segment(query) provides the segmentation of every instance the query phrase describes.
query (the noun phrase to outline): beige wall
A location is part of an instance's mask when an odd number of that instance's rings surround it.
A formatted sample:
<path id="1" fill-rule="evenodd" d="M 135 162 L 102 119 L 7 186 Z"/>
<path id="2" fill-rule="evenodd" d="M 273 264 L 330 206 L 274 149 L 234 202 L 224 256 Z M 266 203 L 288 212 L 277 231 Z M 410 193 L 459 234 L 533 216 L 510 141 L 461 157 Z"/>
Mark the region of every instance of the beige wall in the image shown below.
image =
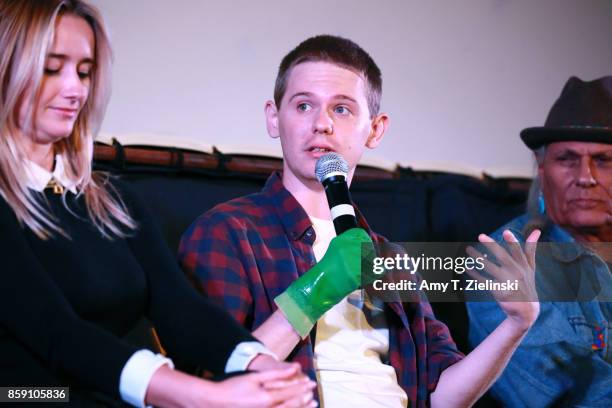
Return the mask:
<path id="1" fill-rule="evenodd" d="M 384 81 L 383 109 L 391 114 L 391 127 L 383 144 L 370 154 L 389 160 L 403 162 L 446 161 L 479 168 L 511 167 L 520 173 L 531 169 L 530 156 L 518 139 L 518 132 L 525 126 L 541 124 L 567 78 L 572 74 L 588 79 L 612 73 L 612 0 L 444 0 L 432 1 L 402 0 L 220 1 L 179 0 L 95 0 L 108 20 L 115 48 L 114 93 L 102 131 L 121 133 L 141 132 L 167 134 L 169 138 L 189 138 L 220 145 L 235 144 L 281 149 L 266 134 L 263 117 L 263 102 L 271 97 L 276 68 L 282 56 L 306 37 L 323 32 L 348 36 L 369 51 L 382 69 Z"/>

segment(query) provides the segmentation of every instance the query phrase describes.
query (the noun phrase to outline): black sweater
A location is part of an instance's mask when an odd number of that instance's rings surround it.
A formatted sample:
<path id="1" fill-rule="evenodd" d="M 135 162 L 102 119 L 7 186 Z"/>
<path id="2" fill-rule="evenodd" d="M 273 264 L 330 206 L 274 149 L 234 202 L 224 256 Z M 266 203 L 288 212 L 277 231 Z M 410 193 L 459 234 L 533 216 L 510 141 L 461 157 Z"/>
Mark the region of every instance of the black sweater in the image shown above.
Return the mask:
<path id="1" fill-rule="evenodd" d="M 61 196 L 48 191 L 39 194 L 71 239 L 57 235 L 49 240 L 40 240 L 28 229 L 19 224 L 12 210 L 0 194 L 0 386 L 68 386 L 99 391 L 117 399 L 120 373 L 128 359 L 138 349 L 120 339 L 145 315 L 153 323 L 169 355 L 218 373 L 222 372 L 230 354 L 238 342 L 255 340 L 225 312 L 207 301 L 191 287 L 165 243 L 149 212 L 121 183 L 114 182 L 139 227 L 130 238 L 109 240 L 102 236 L 87 217 L 83 198 L 67 192 L 66 201 L 73 214 L 64 207 Z"/>

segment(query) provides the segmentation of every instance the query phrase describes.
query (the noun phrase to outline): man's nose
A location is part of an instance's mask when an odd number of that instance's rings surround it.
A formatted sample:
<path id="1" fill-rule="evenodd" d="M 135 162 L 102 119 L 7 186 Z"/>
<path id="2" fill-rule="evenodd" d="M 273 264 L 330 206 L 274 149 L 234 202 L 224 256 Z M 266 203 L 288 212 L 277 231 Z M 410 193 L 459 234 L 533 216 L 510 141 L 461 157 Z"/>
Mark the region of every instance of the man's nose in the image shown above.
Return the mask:
<path id="1" fill-rule="evenodd" d="M 577 185 L 584 187 L 592 187 L 597 185 L 596 172 L 593 165 L 593 161 L 589 158 L 583 158 L 580 163 L 576 180 Z"/>
<path id="2" fill-rule="evenodd" d="M 329 135 L 333 133 L 333 121 L 329 114 L 325 109 L 321 109 L 315 118 L 313 125 L 313 131 L 316 133 L 323 133 Z"/>

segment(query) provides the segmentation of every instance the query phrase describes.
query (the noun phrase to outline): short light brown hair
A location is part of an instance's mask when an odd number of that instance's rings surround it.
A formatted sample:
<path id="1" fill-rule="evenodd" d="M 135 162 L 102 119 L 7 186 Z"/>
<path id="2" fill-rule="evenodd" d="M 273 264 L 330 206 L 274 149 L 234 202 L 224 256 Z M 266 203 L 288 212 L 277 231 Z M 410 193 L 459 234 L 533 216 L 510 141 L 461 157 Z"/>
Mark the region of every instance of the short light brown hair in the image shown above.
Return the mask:
<path id="1" fill-rule="evenodd" d="M 366 97 L 371 117 L 377 115 L 380 109 L 380 103 L 382 92 L 382 76 L 380 70 L 370 55 L 354 42 L 345 38 L 329 35 L 320 35 L 309 38 L 301 43 L 284 57 L 280 65 L 276 79 L 274 93 L 274 99 L 276 106 L 280 108 L 282 99 L 286 91 L 288 78 L 292 68 L 301 63 L 308 62 L 329 62 L 362 75 L 366 83 Z"/>

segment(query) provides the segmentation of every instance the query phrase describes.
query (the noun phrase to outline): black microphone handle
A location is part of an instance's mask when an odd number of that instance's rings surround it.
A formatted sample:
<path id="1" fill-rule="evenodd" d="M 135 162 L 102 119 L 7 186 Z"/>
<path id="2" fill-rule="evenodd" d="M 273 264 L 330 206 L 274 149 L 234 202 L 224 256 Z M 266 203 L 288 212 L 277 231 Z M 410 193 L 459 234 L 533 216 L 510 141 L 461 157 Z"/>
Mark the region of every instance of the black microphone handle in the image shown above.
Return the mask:
<path id="1" fill-rule="evenodd" d="M 349 213 L 333 216 L 334 212 L 341 208 L 348 208 L 347 205 L 352 208 L 352 203 L 347 184 L 343 176 L 332 176 L 322 181 L 322 182 L 330 208 L 336 233 L 338 235 L 352 228 L 358 227 L 357 221 L 354 215 Z"/>

